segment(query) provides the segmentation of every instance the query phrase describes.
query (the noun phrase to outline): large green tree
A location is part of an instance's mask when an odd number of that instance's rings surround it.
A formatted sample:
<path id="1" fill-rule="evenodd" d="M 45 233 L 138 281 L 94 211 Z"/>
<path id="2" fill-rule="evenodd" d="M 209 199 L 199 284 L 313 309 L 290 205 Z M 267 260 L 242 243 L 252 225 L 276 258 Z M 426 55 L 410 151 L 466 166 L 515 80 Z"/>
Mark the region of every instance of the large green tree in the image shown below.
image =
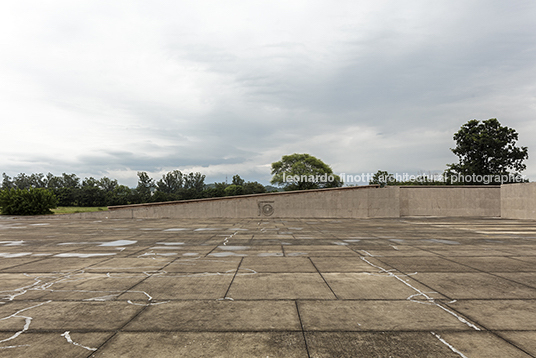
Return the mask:
<path id="1" fill-rule="evenodd" d="M 145 203 L 149 202 L 151 198 L 152 192 L 156 186 L 154 179 L 150 178 L 147 172 L 138 172 L 138 184 L 135 190 L 136 194 L 136 200 L 140 203 Z"/>
<path id="2" fill-rule="evenodd" d="M 470 177 L 483 179 L 485 184 L 496 184 L 519 181 L 520 172 L 527 168 L 523 161 L 528 158 L 528 148 L 515 146 L 519 135 L 514 129 L 501 125 L 497 119 L 493 118 L 483 121 L 471 120 L 464 124 L 458 132 L 453 135 L 457 147 L 450 149 L 459 159 L 459 163 L 449 164 L 445 174 L 451 183 L 482 184 L 482 180 L 459 180 L 462 176 L 466 178 Z"/>
<path id="3" fill-rule="evenodd" d="M 301 190 L 339 187 L 344 185 L 339 176 L 335 175 L 330 167 L 321 160 L 309 154 L 300 154 L 296 153 L 291 155 L 284 155 L 280 161 L 272 163 L 272 176 L 271 183 L 283 187 L 285 191 L 296 190 Z"/>

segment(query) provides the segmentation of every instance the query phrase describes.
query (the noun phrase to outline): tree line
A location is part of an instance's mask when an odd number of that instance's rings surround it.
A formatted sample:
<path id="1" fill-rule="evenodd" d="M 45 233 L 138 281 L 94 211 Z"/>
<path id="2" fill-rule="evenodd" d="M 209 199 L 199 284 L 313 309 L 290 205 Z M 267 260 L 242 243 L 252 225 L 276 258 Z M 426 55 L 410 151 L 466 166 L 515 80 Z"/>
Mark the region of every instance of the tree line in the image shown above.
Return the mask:
<path id="1" fill-rule="evenodd" d="M 529 182 L 521 173 L 527 168 L 523 161 L 528 159 L 528 147 L 517 147 L 518 134 L 515 129 L 504 126 L 495 118 L 481 121 L 474 119 L 467 122 L 453 136 L 456 146 L 450 149 L 458 158 L 458 163 L 447 164 L 447 168 L 442 175 L 430 175 L 422 174 L 410 180 L 404 179 L 400 180 L 393 174 L 380 170 L 375 174 L 369 184 L 392 185 L 484 185 L 492 184 L 496 185 L 514 183 Z"/>
<path id="2" fill-rule="evenodd" d="M 1 190 L 17 189 L 26 190 L 34 188 L 46 189 L 53 193 L 57 199 L 57 206 L 70 206 L 93 207 L 123 205 L 218 197 L 260 193 L 266 192 L 268 188 L 257 182 L 247 182 L 238 175 L 233 176 L 232 184 L 228 184 L 224 182 L 218 183 L 205 184 L 205 175 L 198 172 L 192 173 L 183 173 L 177 169 L 163 175 L 161 179 L 155 180 L 145 172 L 137 172 L 138 182 L 135 188 L 119 184 L 117 180 L 106 177 L 99 179 L 91 177 L 81 179 L 75 174 L 63 173 L 60 177 L 52 174 L 34 173 L 29 175 L 21 173 L 11 178 L 3 172 Z"/>

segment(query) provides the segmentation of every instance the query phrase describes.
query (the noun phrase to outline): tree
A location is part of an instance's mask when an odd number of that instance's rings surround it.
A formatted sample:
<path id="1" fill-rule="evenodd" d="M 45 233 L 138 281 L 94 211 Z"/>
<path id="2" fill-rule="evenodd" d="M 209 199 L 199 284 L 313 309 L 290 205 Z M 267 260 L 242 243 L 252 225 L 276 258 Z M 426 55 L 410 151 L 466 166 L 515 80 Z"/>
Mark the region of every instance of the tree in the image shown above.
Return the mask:
<path id="1" fill-rule="evenodd" d="M 1 213 L 5 215 L 33 215 L 52 214 L 51 208 L 52 209 L 57 207 L 57 200 L 52 191 L 42 188 L 35 188 L 31 187 L 27 189 L 17 189 L 13 188 L 0 191 L 0 203 Z"/>
<path id="2" fill-rule="evenodd" d="M 204 180 L 206 176 L 198 172 L 193 173 L 189 173 L 188 175 L 183 175 L 184 182 L 184 186 L 181 192 L 181 199 L 195 199 L 203 197 L 203 193 L 205 186 Z"/>
<path id="3" fill-rule="evenodd" d="M 440 174 L 426 173 L 421 173 L 417 175 L 409 174 L 405 173 L 401 175 L 399 174 L 391 174 L 386 171 L 378 170 L 373 176 L 369 183 L 370 184 L 378 184 L 382 187 L 388 186 L 398 186 L 421 185 L 445 185 L 444 177 Z"/>
<path id="4" fill-rule="evenodd" d="M 272 176 L 271 183 L 279 186 L 283 186 L 285 191 L 296 190 L 301 190 L 340 187 L 343 183 L 339 176 L 335 175 L 329 166 L 319 159 L 308 154 L 301 154 L 295 153 L 295 154 L 283 156 L 281 160 L 276 162 L 272 163 Z"/>
<path id="5" fill-rule="evenodd" d="M 459 163 L 449 164 L 445 174 L 450 183 L 479 184 L 497 184 L 522 181 L 520 172 L 527 168 L 523 161 L 528 158 L 528 147 L 517 147 L 518 134 L 514 129 L 501 125 L 497 119 L 492 118 L 485 121 L 471 120 L 464 124 L 458 132 L 454 134 L 453 138 L 456 142 L 456 147 L 450 150 L 459 158 Z"/>
<path id="6" fill-rule="evenodd" d="M 391 174 L 386 171 L 378 170 L 379 171 L 375 173 L 372 178 L 369 182 L 369 184 L 379 184 L 381 188 L 387 185 L 396 185 L 397 183 L 393 174 Z"/>
<path id="7" fill-rule="evenodd" d="M 242 195 L 243 193 L 243 188 L 241 185 L 231 184 L 232 185 L 228 185 L 224 190 L 225 196 L 231 196 Z"/>
<path id="8" fill-rule="evenodd" d="M 111 179 L 107 177 L 104 177 L 99 180 L 98 185 L 105 193 L 111 192 L 115 191 L 114 190 L 118 185 L 118 181 L 114 179 Z"/>
<path id="9" fill-rule="evenodd" d="M 225 196 L 225 189 L 229 186 L 226 182 L 222 182 L 220 183 L 216 182 L 211 184 L 207 184 L 203 192 L 203 197 L 206 198 L 221 197 Z"/>
<path id="10" fill-rule="evenodd" d="M 117 185 L 112 192 L 106 192 L 106 201 L 107 205 L 111 206 L 116 205 L 126 205 L 131 203 L 135 200 L 134 195 L 135 190 L 131 189 L 127 186 L 123 185 Z"/>
<path id="11" fill-rule="evenodd" d="M 178 195 L 178 194 L 183 187 L 184 182 L 183 175 L 179 170 L 174 170 L 163 175 L 161 180 L 156 183 L 157 191 L 167 194 L 174 194 Z"/>
<path id="12" fill-rule="evenodd" d="M 81 187 L 78 191 L 77 200 L 78 206 L 87 207 L 94 207 L 107 205 L 106 204 L 105 192 L 100 188 L 100 181 L 92 177 L 84 179 Z"/>
<path id="13" fill-rule="evenodd" d="M 149 202 L 152 194 L 152 190 L 156 187 L 153 179 L 149 177 L 146 172 L 138 172 L 138 184 L 136 188 L 136 192 L 137 200 L 141 203 L 145 203 Z"/>
<path id="14" fill-rule="evenodd" d="M 234 174 L 232 181 L 232 185 L 243 186 L 245 183 L 244 179 L 242 179 L 237 173 L 235 176 Z"/>
<path id="15" fill-rule="evenodd" d="M 249 194 L 264 193 L 266 192 L 266 188 L 261 184 L 257 182 L 247 182 L 242 186 L 243 190 L 243 194 Z"/>
<path id="16" fill-rule="evenodd" d="M 9 189 L 14 188 L 14 184 L 11 179 L 11 177 L 7 176 L 6 173 L 4 173 L 2 174 L 3 178 L 1 189 Z"/>

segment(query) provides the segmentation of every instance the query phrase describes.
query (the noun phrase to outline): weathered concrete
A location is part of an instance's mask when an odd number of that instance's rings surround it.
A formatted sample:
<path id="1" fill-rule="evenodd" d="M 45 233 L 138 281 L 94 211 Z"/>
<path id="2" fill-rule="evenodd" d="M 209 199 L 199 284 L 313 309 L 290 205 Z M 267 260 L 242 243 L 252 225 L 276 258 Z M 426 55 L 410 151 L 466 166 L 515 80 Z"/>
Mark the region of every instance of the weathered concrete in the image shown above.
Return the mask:
<path id="1" fill-rule="evenodd" d="M 474 217 L 497 217 L 501 216 L 501 191 L 500 186 L 402 186 L 400 189 L 400 216 L 423 216 Z"/>
<path id="2" fill-rule="evenodd" d="M 120 219 L 80 220 L 71 215 L 32 218 L 0 218 L 0 357 L 390 357 L 536 357 L 536 223 L 531 221 L 496 219 L 436 218 L 332 219 Z"/>
<path id="3" fill-rule="evenodd" d="M 481 217 L 497 217 L 501 215 L 501 190 L 499 186 L 390 186 L 383 188 L 375 186 L 352 187 L 263 194 L 171 202 L 110 207 L 108 212 L 78 214 L 82 218 L 98 217 L 119 218 L 292 218 L 370 218 L 416 216 Z"/>
<path id="4" fill-rule="evenodd" d="M 501 217 L 516 219 L 529 219 L 536 220 L 536 182 L 529 183 L 509 184 L 501 186 Z"/>
<path id="5" fill-rule="evenodd" d="M 284 217 L 292 218 L 303 217 L 321 218 L 328 217 L 356 218 L 375 217 L 399 217 L 398 192 L 398 187 L 381 188 L 377 186 L 361 186 L 340 188 L 250 195 L 171 202 L 112 207 L 106 216 L 117 218 L 244 218 L 267 217 L 277 218 Z"/>

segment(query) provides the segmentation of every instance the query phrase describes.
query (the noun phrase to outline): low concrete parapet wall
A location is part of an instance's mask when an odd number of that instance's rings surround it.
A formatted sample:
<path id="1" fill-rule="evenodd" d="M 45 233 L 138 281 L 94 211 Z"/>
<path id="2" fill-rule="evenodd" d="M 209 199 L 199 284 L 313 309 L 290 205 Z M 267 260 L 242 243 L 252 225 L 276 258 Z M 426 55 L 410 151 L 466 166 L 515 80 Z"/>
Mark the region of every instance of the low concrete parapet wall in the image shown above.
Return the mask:
<path id="1" fill-rule="evenodd" d="M 497 217 L 501 216 L 501 187 L 488 185 L 486 186 L 400 186 L 400 216 L 437 216 L 460 217 Z"/>
<path id="2" fill-rule="evenodd" d="M 536 182 L 530 183 L 505 184 L 501 186 L 501 215 L 503 218 L 516 219 L 529 219 L 536 220 Z"/>
<path id="3" fill-rule="evenodd" d="M 248 195 L 229 197 L 109 207 L 109 211 L 73 214 L 74 217 L 91 219 L 104 218 L 240 218 L 392 218 L 414 216 L 477 217 L 500 217 L 514 219 L 527 219 L 536 220 L 536 183 L 521 183 L 498 186 L 392 186 L 381 188 L 376 185 Z"/>
<path id="4" fill-rule="evenodd" d="M 376 185 L 260 194 L 229 197 L 109 207 L 109 211 L 98 213 L 99 217 L 116 218 L 383 218 L 392 218 L 410 216 L 490 217 L 501 217 L 501 186 L 390 186 L 382 188 Z M 97 213 L 87 213 L 87 217 L 95 218 Z"/>
<path id="5" fill-rule="evenodd" d="M 378 217 L 399 217 L 398 187 L 380 188 L 376 185 L 352 187 L 260 194 L 193 200 L 109 207 L 108 217 L 113 218 L 253 218 L 257 217 L 288 218 L 310 217 L 315 218 L 355 218 Z"/>

